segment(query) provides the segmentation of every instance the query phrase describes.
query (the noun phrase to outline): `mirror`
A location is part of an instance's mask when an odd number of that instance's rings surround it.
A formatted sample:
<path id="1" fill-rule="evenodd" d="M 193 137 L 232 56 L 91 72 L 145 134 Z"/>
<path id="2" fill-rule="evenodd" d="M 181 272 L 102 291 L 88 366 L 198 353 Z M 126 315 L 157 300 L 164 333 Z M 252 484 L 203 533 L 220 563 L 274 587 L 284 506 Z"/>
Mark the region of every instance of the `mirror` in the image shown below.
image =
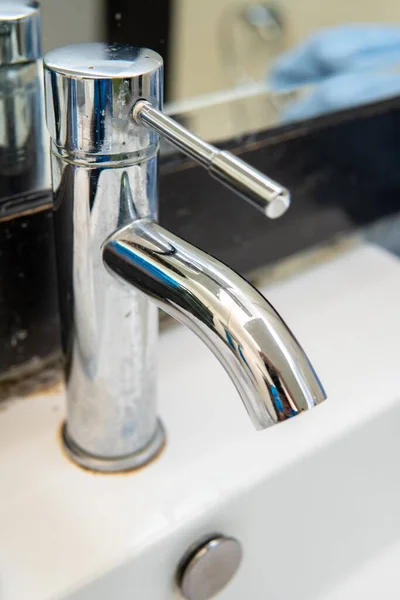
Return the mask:
<path id="1" fill-rule="evenodd" d="M 149 0 L 145 3 L 120 0 L 41 0 L 44 51 L 72 43 L 104 40 L 148 46 L 162 53 L 166 66 L 166 111 L 181 116 L 192 130 L 209 140 L 218 141 L 249 134 L 285 123 L 291 123 L 398 95 L 400 91 L 400 4 L 389 0 L 366 2 L 361 0 L 201 0 Z"/>

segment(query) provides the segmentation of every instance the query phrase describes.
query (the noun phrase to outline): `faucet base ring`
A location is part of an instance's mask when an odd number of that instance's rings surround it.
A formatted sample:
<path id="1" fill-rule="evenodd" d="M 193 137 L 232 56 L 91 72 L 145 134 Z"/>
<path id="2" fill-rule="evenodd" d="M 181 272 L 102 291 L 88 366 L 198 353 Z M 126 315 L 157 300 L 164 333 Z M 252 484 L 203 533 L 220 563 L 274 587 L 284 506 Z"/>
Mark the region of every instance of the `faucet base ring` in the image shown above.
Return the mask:
<path id="1" fill-rule="evenodd" d="M 87 470 L 106 473 L 117 473 L 136 470 L 148 464 L 161 453 L 166 443 L 166 437 L 165 430 L 160 420 L 157 420 L 156 431 L 147 446 L 132 454 L 124 456 L 112 458 L 104 458 L 95 456 L 87 453 L 78 446 L 69 435 L 66 422 L 63 424 L 61 434 L 63 446 L 65 452 L 69 459 L 79 466 Z"/>

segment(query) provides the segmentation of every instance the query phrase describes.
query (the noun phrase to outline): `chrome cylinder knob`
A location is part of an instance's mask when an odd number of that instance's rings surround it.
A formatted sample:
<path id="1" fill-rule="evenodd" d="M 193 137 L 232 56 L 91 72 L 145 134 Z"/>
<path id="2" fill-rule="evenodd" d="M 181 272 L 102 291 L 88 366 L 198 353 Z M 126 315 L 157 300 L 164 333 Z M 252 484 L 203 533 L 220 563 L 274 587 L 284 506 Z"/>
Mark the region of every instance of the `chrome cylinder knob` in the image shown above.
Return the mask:
<path id="1" fill-rule="evenodd" d="M 21 210 L 21 196 L 51 188 L 48 150 L 48 139 L 45 129 L 43 109 L 43 101 L 39 6 L 37 2 L 22 0 L 0 0 L 0 177 L 1 181 L 0 190 L 1 210 L 2 216 Z"/>
<path id="2" fill-rule="evenodd" d="M 34 61 L 41 57 L 40 16 L 39 6 L 38 2 L 23 0 L 5 0 L 1 3 L 0 10 L 0 66 L 25 63 Z"/>

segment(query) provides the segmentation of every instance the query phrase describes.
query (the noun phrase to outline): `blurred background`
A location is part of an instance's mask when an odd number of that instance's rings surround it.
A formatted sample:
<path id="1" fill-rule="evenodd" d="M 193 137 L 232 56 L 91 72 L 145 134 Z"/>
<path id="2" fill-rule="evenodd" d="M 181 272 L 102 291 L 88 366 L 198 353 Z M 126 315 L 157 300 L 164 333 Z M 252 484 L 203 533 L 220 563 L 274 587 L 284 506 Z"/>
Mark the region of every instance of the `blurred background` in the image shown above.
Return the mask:
<path id="1" fill-rule="evenodd" d="M 317 248 L 326 257 L 356 232 L 400 255 L 400 27 L 400 3 L 393 0 L 264 0 L 41 0 L 43 52 L 70 44 L 99 41 L 148 47 L 160 52 L 165 62 L 165 111 L 198 135 L 230 150 L 292 191 L 291 210 L 276 222 L 263 219 L 248 204 L 212 179 L 204 169 L 160 142 L 160 218 L 163 226 L 222 260 L 257 283 L 264 272 L 289 273 L 282 261 L 289 260 L 291 272 L 317 261 Z M 41 64 L 2 69 L 0 91 L 0 343 L 0 397 L 9 395 L 8 382 L 19 381 L 20 374 L 39 373 L 44 364 L 52 365 L 59 354 L 59 331 L 52 215 L 53 204 L 48 165 L 47 134 L 38 134 L 43 125 L 41 92 Z M 3 0 L 8 6 L 12 11 L 17 0 Z"/>
<path id="2" fill-rule="evenodd" d="M 361 0 L 278 0 L 262 2 L 246 0 L 148 0 L 144 3 L 119 0 L 41 0 L 44 52 L 63 45 L 87 41 L 105 41 L 129 43 L 151 47 L 161 53 L 165 61 L 166 79 L 166 110 L 173 114 L 185 113 L 186 124 L 199 134 L 210 140 L 222 140 L 267 129 L 281 123 L 291 122 L 396 95 L 400 92 L 400 77 L 396 69 L 400 62 L 400 4 L 391 0 L 368 2 Z"/>

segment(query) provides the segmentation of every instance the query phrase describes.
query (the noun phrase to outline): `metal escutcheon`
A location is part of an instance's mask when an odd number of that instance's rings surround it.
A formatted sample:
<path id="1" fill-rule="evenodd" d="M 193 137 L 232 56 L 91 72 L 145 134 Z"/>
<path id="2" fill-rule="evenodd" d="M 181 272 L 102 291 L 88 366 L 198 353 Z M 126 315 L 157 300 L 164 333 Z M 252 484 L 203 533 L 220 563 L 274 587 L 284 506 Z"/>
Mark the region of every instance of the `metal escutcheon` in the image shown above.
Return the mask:
<path id="1" fill-rule="evenodd" d="M 187 600 L 207 600 L 213 597 L 229 583 L 239 567 L 242 557 L 242 551 L 241 544 L 234 538 L 224 536 L 220 534 L 214 534 L 198 542 L 195 547 L 190 549 L 183 558 L 178 569 L 177 578 L 180 591 Z"/>

